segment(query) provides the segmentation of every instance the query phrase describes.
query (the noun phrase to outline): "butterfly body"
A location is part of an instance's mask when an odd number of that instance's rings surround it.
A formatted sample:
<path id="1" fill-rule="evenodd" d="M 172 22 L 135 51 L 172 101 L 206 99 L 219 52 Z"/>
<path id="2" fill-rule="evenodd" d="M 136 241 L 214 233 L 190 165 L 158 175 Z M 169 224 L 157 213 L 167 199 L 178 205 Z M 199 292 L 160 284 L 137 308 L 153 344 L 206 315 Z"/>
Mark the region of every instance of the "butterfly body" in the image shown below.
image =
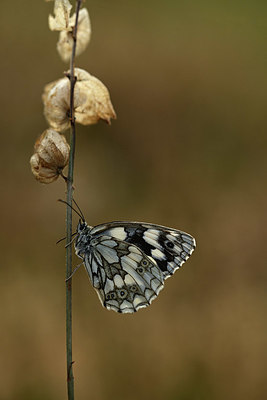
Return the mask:
<path id="1" fill-rule="evenodd" d="M 192 253 L 195 248 L 196 242 L 192 236 L 184 232 L 158 225 L 139 222 L 112 222 L 92 227 L 81 220 L 78 225 L 75 244 L 76 254 L 82 259 L 90 280 L 98 295 L 103 306 L 121 313 L 131 313 L 151 304 L 152 300 L 157 297 L 164 285 L 164 281 L 174 273 L 187 259 Z"/>

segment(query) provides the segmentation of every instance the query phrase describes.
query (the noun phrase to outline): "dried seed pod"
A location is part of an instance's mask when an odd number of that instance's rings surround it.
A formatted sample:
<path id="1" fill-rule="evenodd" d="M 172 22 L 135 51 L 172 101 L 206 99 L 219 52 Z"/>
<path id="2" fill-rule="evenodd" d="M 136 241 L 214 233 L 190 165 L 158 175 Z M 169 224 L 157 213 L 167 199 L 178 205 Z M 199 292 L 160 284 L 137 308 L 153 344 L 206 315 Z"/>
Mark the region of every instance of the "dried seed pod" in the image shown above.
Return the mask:
<path id="1" fill-rule="evenodd" d="M 111 102 L 108 90 L 103 84 L 102 82 L 84 70 L 75 67 L 75 75 L 77 79 L 74 91 L 74 107 L 76 122 L 80 123 L 84 125 L 89 125 L 97 123 L 100 118 L 110 123 L 111 118 L 115 119 L 116 115 Z M 64 131 L 70 126 L 69 113 L 70 84 L 69 79 L 66 77 L 48 84 L 45 87 L 43 96 L 44 110 L 45 117 L 52 128 L 60 132 Z"/>
<path id="2" fill-rule="evenodd" d="M 59 174 L 49 167 L 44 166 L 42 160 L 41 162 L 39 156 L 37 153 L 33 154 L 30 160 L 31 169 L 33 174 L 35 177 L 39 182 L 48 184 L 56 180 L 57 179 Z"/>
<path id="3" fill-rule="evenodd" d="M 76 49 L 76 56 L 80 55 L 84 51 L 88 44 L 90 40 L 91 34 L 91 26 L 88 12 L 86 8 L 80 10 L 79 14 L 77 30 Z M 75 24 L 76 14 L 74 14 L 69 21 L 69 27 L 71 27 L 71 31 L 67 30 L 60 31 L 59 38 L 57 45 L 57 49 L 63 61 L 68 62 L 70 59 L 72 52 L 73 43 L 72 30 Z"/>
<path id="4" fill-rule="evenodd" d="M 70 127 L 69 113 L 70 111 L 70 84 L 69 79 L 65 77 L 56 81 L 51 82 L 44 87 L 44 92 L 42 98 L 44 105 L 44 114 L 50 126 L 57 131 L 62 132 Z"/>
<path id="5" fill-rule="evenodd" d="M 114 110 L 113 106 L 111 102 L 108 90 L 101 81 L 84 70 L 77 68 L 75 70 L 75 74 L 77 77 L 77 81 L 75 87 L 77 86 L 77 94 L 75 94 L 74 99 L 75 116 L 77 121 L 78 122 L 84 125 L 88 125 L 97 123 L 100 118 L 106 121 L 110 124 L 111 119 L 116 119 L 116 114 Z"/>
<path id="6" fill-rule="evenodd" d="M 49 17 L 48 21 L 50 30 L 55 31 L 71 30 L 73 28 L 69 26 L 70 17 L 70 13 L 72 6 L 69 1 L 70 0 L 55 0 L 54 8 L 54 12 L 55 18 L 51 15 L 49 15 Z"/>
<path id="7" fill-rule="evenodd" d="M 68 162 L 69 156 L 69 152 L 70 148 L 67 142 L 65 137 L 57 132 L 51 129 L 47 129 L 37 140 L 34 147 L 35 152 L 31 158 L 30 161 L 32 172 L 37 180 L 43 183 L 50 183 L 57 179 Z"/>

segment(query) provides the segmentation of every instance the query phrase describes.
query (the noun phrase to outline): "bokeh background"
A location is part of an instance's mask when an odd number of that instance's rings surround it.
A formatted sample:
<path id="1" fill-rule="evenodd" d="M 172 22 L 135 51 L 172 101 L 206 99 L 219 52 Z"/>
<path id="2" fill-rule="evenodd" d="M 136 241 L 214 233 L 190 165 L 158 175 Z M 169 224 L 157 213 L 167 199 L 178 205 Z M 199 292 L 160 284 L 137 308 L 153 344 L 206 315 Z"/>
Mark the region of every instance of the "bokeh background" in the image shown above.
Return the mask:
<path id="1" fill-rule="evenodd" d="M 179 400 L 263 399 L 267 397 L 266 310 L 267 253 L 266 248 L 267 219 L 266 206 L 266 108 L 267 102 L 266 71 L 267 1 L 173 0 L 157 1 L 91 0 L 86 2 L 92 21 L 93 33 L 91 43 L 86 52 L 77 59 L 77 64 L 99 78 L 108 86 L 118 118 L 109 126 L 103 123 L 89 127 L 78 126 L 75 172 L 75 197 L 91 225 L 113 220 L 140 220 L 175 227 L 189 232 L 197 238 L 197 249 L 185 266 L 166 282 L 165 289 L 150 307 L 133 315 L 120 315 L 103 309 L 82 268 L 77 272 L 73 281 L 73 351 L 76 398 L 98 400 L 168 399 Z M 0 17 L 1 49 L 0 77 L 1 81 L 1 266 L 0 292 L 1 314 L 0 347 L 0 400 L 51 400 L 66 399 L 65 368 L 65 244 L 55 245 L 56 241 L 64 235 L 65 207 L 55 200 L 64 197 L 64 183 L 59 181 L 45 187 L 34 180 L 29 165 L 34 142 L 46 127 L 41 100 L 43 85 L 60 77 L 68 67 L 59 58 L 56 51 L 57 33 L 48 31 L 47 18 L 53 3 L 14 0 L 2 1 Z"/>

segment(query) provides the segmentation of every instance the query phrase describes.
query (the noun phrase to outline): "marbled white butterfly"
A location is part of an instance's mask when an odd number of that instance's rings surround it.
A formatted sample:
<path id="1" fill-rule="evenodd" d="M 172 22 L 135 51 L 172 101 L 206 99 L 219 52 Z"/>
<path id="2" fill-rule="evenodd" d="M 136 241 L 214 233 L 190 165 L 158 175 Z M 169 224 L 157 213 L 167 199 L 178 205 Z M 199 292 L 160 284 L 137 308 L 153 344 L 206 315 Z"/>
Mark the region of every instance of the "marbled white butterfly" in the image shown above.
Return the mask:
<path id="1" fill-rule="evenodd" d="M 190 235 L 184 232 L 163 226 L 140 222 L 112 222 L 99 225 L 94 227 L 88 226 L 82 214 L 77 227 L 75 246 L 76 254 L 82 259 L 90 280 L 98 295 L 103 307 L 122 313 L 131 313 L 145 307 L 149 306 L 163 288 L 165 279 L 169 277 L 187 260 L 194 250 L 196 245 L 195 239 Z"/>

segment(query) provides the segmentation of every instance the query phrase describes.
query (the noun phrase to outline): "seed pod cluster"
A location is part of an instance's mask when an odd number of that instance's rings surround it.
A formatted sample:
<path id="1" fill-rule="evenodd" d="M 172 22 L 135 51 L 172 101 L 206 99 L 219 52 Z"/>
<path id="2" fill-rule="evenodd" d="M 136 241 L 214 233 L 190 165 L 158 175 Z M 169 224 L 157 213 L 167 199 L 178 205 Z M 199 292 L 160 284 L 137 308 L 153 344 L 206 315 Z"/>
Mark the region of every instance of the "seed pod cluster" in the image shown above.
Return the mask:
<path id="1" fill-rule="evenodd" d="M 76 20 L 76 12 L 70 18 L 70 13 L 72 6 L 68 0 L 55 0 L 54 9 L 54 16 L 50 15 L 49 18 L 49 28 L 53 31 L 59 31 L 59 39 L 57 45 L 57 49 L 59 54 L 63 61 L 68 62 L 70 59 L 72 53 L 73 41 L 73 37 L 72 35 Z M 76 42 L 76 56 L 80 55 L 84 51 L 88 44 L 90 40 L 91 34 L 91 25 L 88 11 L 86 8 L 82 8 L 79 13 L 77 29 Z"/>
<path id="2" fill-rule="evenodd" d="M 30 160 L 31 170 L 37 180 L 43 183 L 49 183 L 56 180 L 68 162 L 70 148 L 65 137 L 60 134 L 71 126 L 70 119 L 70 71 L 64 75 L 65 77 L 50 83 L 45 86 L 43 95 L 44 113 L 50 127 L 45 131 L 36 142 L 34 148 L 34 153 Z M 85 125 L 89 125 L 97 123 L 101 119 L 109 123 L 111 119 L 115 119 L 116 115 L 110 99 L 109 91 L 101 81 L 84 70 L 79 68 L 75 68 L 74 73 L 76 79 L 74 87 L 73 99 L 75 122 Z M 49 15 L 48 21 L 49 27 L 52 31 L 59 31 L 59 37 L 57 45 L 58 51 L 63 61 L 70 61 L 74 41 L 73 36 L 76 20 L 76 13 L 70 17 L 72 6 L 69 0 L 54 0 L 54 15 Z M 90 40 L 91 34 L 91 27 L 89 14 L 86 8 L 82 8 L 79 12 L 76 36 L 76 56 L 83 52 Z"/>

